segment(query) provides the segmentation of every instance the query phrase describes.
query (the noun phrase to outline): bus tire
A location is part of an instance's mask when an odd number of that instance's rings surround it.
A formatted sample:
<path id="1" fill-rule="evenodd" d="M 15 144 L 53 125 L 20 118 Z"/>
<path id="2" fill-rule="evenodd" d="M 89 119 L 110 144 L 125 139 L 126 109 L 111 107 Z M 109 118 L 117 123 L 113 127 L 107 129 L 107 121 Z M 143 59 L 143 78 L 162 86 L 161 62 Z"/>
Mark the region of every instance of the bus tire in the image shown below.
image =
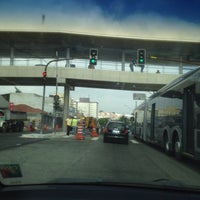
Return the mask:
<path id="1" fill-rule="evenodd" d="M 170 155 L 171 154 L 170 149 L 170 145 L 169 140 L 167 135 L 164 135 L 164 150 L 167 155 Z"/>
<path id="2" fill-rule="evenodd" d="M 181 160 L 182 159 L 181 150 L 181 146 L 180 141 L 178 136 L 176 136 L 174 142 L 174 153 L 175 157 L 177 160 Z"/>

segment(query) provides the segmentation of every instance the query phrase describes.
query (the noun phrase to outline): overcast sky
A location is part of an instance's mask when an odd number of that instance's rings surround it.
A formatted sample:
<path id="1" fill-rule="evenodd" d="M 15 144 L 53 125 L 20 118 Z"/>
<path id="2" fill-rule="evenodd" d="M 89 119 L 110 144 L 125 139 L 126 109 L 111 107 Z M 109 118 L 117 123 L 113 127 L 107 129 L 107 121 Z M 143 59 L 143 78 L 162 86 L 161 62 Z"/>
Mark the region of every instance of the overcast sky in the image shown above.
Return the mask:
<path id="1" fill-rule="evenodd" d="M 200 11 L 199 13 L 200 4 L 200 0 L 124 0 L 85 0 L 25 0 L 0 0 L 0 30 L 35 30 L 39 28 L 45 28 L 45 31 L 64 31 L 69 32 L 117 36 L 128 37 L 136 37 L 178 40 L 200 41 Z M 130 113 L 130 109 L 135 103 L 132 99 L 133 91 L 120 91 L 106 90 L 95 89 L 97 90 L 81 89 L 77 89 L 70 95 L 75 98 L 84 97 L 89 97 L 93 101 L 99 101 L 101 110 L 125 113 Z M 14 91 L 14 87 L 10 88 L 0 87 L 0 93 Z M 23 92 L 30 92 L 35 90 L 29 87 L 23 87 Z M 52 93 L 55 88 L 49 88 L 47 92 Z M 42 94 L 41 89 L 37 89 L 37 93 Z M 59 92 L 64 91 L 60 87 Z"/>

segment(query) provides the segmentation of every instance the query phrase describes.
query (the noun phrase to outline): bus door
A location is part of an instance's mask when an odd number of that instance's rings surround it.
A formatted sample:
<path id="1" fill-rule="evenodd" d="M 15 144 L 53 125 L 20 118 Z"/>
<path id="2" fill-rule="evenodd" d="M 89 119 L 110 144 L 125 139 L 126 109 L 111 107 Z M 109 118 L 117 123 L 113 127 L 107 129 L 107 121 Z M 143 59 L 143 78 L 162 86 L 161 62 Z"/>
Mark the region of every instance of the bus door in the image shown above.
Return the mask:
<path id="1" fill-rule="evenodd" d="M 150 139 L 154 140 L 154 135 L 155 137 L 154 133 L 155 135 L 155 104 L 156 106 L 155 102 L 153 105 L 152 103 L 151 112 L 151 128 L 150 135 Z"/>
<path id="2" fill-rule="evenodd" d="M 194 101 L 195 89 L 195 85 L 193 85 L 184 89 L 183 104 L 183 135 L 182 139 L 183 143 L 183 151 L 187 152 L 188 153 L 194 154 Z"/>

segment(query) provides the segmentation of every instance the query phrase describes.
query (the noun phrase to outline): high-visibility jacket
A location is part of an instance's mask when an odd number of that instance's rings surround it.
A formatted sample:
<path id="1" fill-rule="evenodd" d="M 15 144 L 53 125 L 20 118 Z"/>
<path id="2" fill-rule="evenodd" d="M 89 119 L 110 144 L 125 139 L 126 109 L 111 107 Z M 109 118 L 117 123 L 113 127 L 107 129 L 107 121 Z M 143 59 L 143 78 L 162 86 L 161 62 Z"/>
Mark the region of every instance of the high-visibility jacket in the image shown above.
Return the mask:
<path id="1" fill-rule="evenodd" d="M 74 118 L 73 120 L 72 118 L 72 127 L 76 127 L 78 123 L 78 119 Z"/>
<path id="2" fill-rule="evenodd" d="M 66 125 L 68 126 L 72 126 L 72 119 L 68 118 L 66 120 Z"/>

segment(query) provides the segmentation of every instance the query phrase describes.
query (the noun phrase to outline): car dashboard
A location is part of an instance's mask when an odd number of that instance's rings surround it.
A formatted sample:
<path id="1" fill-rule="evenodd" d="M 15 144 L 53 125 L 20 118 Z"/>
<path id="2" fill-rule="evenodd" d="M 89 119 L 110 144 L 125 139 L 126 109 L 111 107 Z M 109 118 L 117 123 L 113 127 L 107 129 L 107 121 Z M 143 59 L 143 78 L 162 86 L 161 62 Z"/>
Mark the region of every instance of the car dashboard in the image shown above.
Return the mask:
<path id="1" fill-rule="evenodd" d="M 100 199 L 98 200 L 107 199 L 111 200 L 145 199 L 151 199 L 155 198 L 160 199 L 171 199 L 169 200 L 178 199 L 186 200 L 191 199 L 200 199 L 200 193 L 197 191 L 177 190 L 171 189 L 139 187 L 122 186 L 102 185 L 76 184 L 68 185 L 58 184 L 60 185 L 54 184 L 48 185 L 42 185 L 8 186 L 2 186 L 0 192 L 0 199 L 3 200 L 14 199 L 19 200 L 23 199 L 30 200 L 55 200 L 57 199 L 62 200 L 66 199 L 77 200 L 81 199 L 89 200 Z"/>

